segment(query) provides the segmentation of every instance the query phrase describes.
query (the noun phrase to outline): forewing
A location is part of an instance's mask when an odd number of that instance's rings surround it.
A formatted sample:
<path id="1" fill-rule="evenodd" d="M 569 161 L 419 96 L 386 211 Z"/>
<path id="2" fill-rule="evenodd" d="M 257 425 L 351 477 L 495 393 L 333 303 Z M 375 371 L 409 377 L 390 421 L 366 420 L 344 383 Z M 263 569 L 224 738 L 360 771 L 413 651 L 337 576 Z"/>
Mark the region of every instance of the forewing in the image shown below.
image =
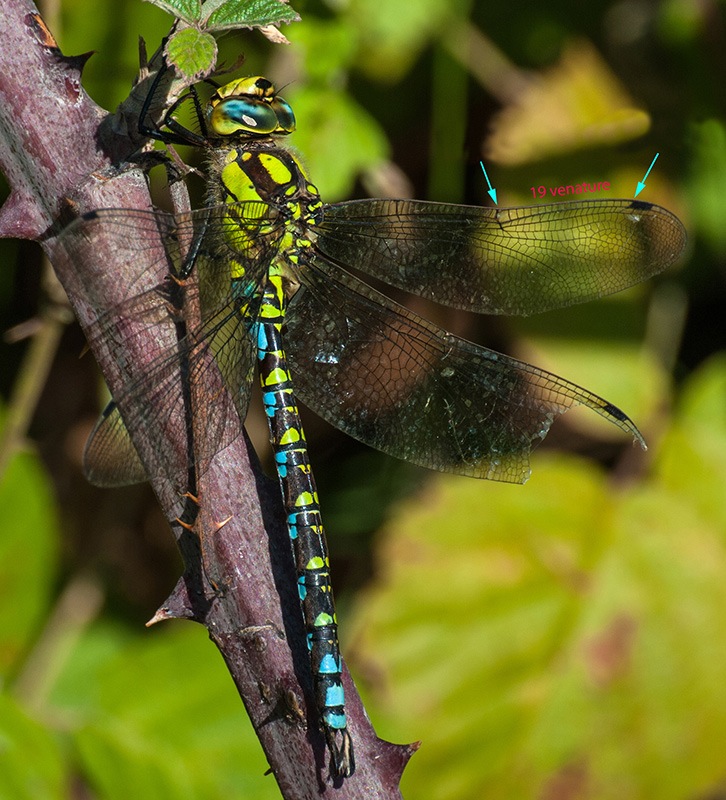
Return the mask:
<path id="1" fill-rule="evenodd" d="M 443 304 L 482 313 L 526 315 L 575 304 L 612 294 L 657 274 L 674 262 L 686 246 L 685 228 L 675 216 L 661 207 L 635 200 L 595 200 L 517 208 L 489 208 L 410 200 L 362 200 L 326 205 L 317 243 L 318 250 L 339 264 L 361 270 L 389 284 Z"/>
<path id="2" fill-rule="evenodd" d="M 627 416 L 598 396 L 548 372 L 461 339 L 416 316 L 348 274 L 314 256 L 301 272 L 304 288 L 293 298 L 287 314 L 286 339 L 292 378 L 299 398 L 331 423 L 353 437 L 391 455 L 428 468 L 508 482 L 524 482 L 529 475 L 529 451 L 544 438 L 554 418 L 575 405 L 587 405 L 642 441 L 639 433 Z"/>

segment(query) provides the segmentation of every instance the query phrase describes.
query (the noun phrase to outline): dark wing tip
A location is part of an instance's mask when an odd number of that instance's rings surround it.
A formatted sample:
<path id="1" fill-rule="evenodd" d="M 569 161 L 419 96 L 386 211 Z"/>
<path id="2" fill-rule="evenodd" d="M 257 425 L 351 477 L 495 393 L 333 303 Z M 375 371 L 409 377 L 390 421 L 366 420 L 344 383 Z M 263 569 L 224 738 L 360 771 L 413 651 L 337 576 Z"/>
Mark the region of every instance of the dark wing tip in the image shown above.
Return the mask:
<path id="1" fill-rule="evenodd" d="M 654 208 L 661 208 L 652 203 L 635 199 L 630 201 L 631 208 L 642 211 L 649 211 Z"/>
<path id="2" fill-rule="evenodd" d="M 606 401 L 599 409 L 603 416 L 607 417 L 623 430 L 631 434 L 636 442 L 639 443 L 643 450 L 647 450 L 647 445 L 641 433 L 633 421 L 621 410 L 616 406 Z"/>

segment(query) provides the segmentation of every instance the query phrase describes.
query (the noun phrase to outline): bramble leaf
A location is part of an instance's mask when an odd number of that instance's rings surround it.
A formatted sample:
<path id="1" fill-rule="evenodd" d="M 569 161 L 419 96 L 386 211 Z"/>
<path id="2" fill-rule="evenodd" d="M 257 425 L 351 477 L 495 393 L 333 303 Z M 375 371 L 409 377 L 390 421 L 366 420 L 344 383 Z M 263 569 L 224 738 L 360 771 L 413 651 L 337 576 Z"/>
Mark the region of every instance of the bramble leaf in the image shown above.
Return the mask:
<path id="1" fill-rule="evenodd" d="M 298 21 L 300 17 L 291 7 L 276 0 L 230 0 L 212 13 L 209 17 L 205 17 L 205 24 L 208 30 L 218 31 L 227 30 L 243 27 L 264 27 L 281 23 Z"/>
<path id="2" fill-rule="evenodd" d="M 147 0 L 145 1 L 155 5 L 170 14 L 191 24 L 195 24 L 199 21 L 201 14 L 201 5 L 199 0 Z"/>
<path id="3" fill-rule="evenodd" d="M 191 83 L 198 81 L 211 74 L 216 63 L 217 55 L 217 45 L 213 35 L 195 28 L 185 28 L 178 31 L 169 38 L 165 50 L 165 56 L 168 63 L 174 66 L 179 73 Z"/>

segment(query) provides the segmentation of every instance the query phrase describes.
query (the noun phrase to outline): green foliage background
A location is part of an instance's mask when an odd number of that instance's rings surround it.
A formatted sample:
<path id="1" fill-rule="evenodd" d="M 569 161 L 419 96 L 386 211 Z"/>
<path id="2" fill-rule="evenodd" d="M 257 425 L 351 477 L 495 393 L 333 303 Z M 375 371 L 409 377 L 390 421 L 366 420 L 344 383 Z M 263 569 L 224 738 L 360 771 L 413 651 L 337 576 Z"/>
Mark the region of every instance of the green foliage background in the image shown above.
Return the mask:
<path id="1" fill-rule="evenodd" d="M 282 29 L 292 45 L 275 47 L 253 31 L 220 40 L 223 61 L 245 54 L 243 73 L 272 77 L 296 110 L 299 131 L 292 140 L 327 200 L 409 187 L 417 197 L 483 203 L 487 194 L 477 162 L 484 156 L 503 206 L 533 203 L 530 187 L 610 180 L 613 196 L 630 196 L 656 151 L 662 154 L 642 197 L 674 209 L 690 229 L 687 263 L 622 296 L 528 320 L 474 321 L 462 314 L 426 310 L 457 333 L 512 352 L 591 388 L 628 411 L 651 445 L 643 456 L 583 412 L 557 422 L 525 488 L 426 474 L 364 450 L 310 418 L 308 432 L 331 542 L 345 653 L 380 736 L 397 741 L 423 740 L 404 777 L 404 795 L 435 800 L 474 798 L 717 798 L 726 790 L 726 498 L 726 347 L 724 261 L 726 249 L 726 133 L 723 102 L 724 4 L 671 0 L 653 5 L 603 1 L 500 4 L 444 0 L 323 2 L 293 3 L 304 21 Z M 174 585 L 180 567 L 171 536 L 145 487 L 102 492 L 83 483 L 78 456 L 100 402 L 100 383 L 89 358 L 78 361 L 83 339 L 72 325 L 65 333 L 23 449 L 11 459 L 0 483 L 0 798 L 273 798 L 279 795 L 224 666 L 202 628 L 189 624 L 142 627 Z M 111 109 L 125 97 L 137 68 L 137 35 L 154 48 L 169 26 L 166 14 L 131 0 L 64 0 L 58 19 L 47 19 L 66 54 L 96 50 L 85 71 L 85 86 L 99 104 Z M 4 329 L 37 313 L 40 280 L 36 254 L 24 245 L 3 243 L 0 304 Z M 28 344 L 2 345 L 1 393 L 7 405 Z M 492 136 L 511 142 L 536 140 L 535 157 L 515 163 L 489 158 Z M 626 133 L 644 117 L 607 106 L 613 82 L 651 119 L 648 132 Z M 510 80 L 534 78 L 543 86 L 516 114 Z M 583 79 L 555 79 L 551 69 L 573 45 Z M 251 418 L 250 427 L 265 453 L 263 421 Z M 590 68 L 585 41 L 600 54 L 601 68 Z"/>

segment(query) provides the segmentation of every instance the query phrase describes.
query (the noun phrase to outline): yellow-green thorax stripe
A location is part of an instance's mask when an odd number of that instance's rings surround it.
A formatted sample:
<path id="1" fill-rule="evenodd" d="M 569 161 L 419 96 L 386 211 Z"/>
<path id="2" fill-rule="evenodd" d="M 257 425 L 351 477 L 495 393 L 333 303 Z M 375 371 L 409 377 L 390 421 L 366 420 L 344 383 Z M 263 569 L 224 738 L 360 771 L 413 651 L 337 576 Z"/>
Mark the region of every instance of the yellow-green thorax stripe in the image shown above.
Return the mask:
<path id="1" fill-rule="evenodd" d="M 301 163 L 294 154 L 269 142 L 245 142 L 236 147 L 220 148 L 213 151 L 210 158 L 210 203 L 227 209 L 221 225 L 227 243 L 238 256 L 230 256 L 228 247 L 226 256 L 233 280 L 251 276 L 259 280 L 264 269 L 272 270 L 290 279 L 290 286 L 296 291 L 295 267 L 299 262 L 301 249 L 310 246 L 322 206 L 317 189 L 310 182 Z"/>

